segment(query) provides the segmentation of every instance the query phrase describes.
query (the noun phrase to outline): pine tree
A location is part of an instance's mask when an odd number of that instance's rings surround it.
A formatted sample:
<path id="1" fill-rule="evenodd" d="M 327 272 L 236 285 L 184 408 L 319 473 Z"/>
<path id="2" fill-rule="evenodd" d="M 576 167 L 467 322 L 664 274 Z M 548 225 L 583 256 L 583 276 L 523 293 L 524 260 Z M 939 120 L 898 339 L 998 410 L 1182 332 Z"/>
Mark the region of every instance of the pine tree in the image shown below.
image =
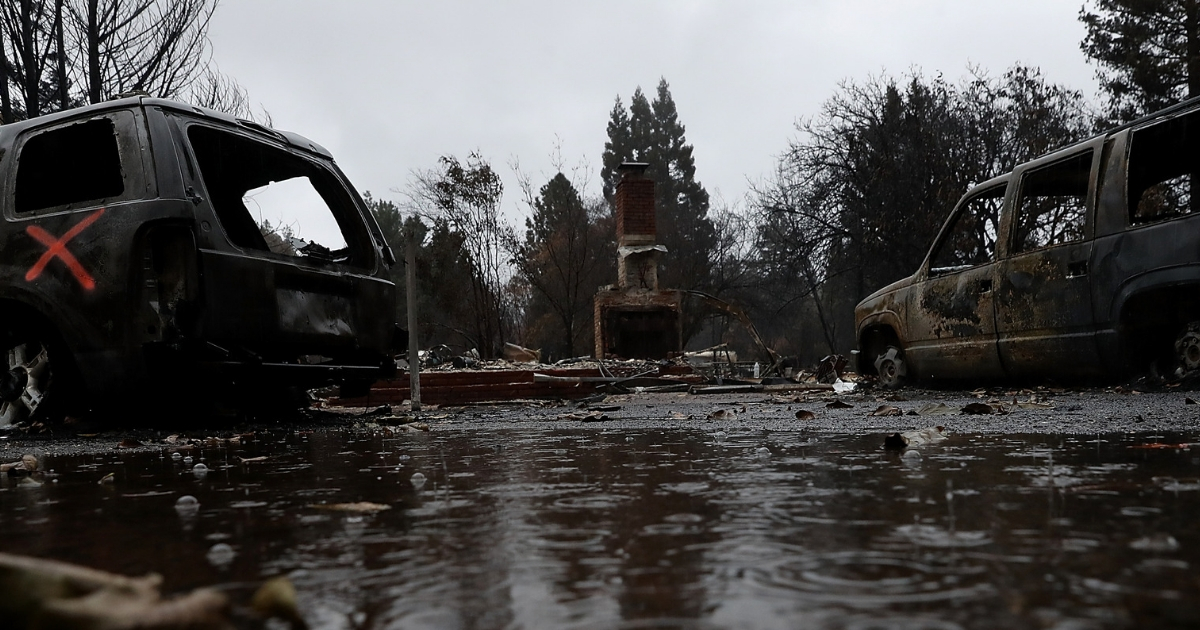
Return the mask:
<path id="1" fill-rule="evenodd" d="M 612 202 L 620 175 L 617 168 L 622 162 L 631 161 L 649 163 L 646 175 L 655 181 L 658 241 L 667 247 L 668 253 L 660 259 L 659 281 L 664 288 L 710 290 L 712 283 L 712 259 L 717 242 L 714 225 L 708 217 L 709 197 L 702 185 L 696 181 L 693 147 L 685 141 L 685 126 L 679 122 L 678 113 L 667 83 L 664 79 L 659 82 L 654 102 L 648 101 L 640 88 L 635 91 L 627 114 L 618 97 L 609 122 L 601 175 L 606 198 Z"/>
<path id="2" fill-rule="evenodd" d="M 601 225 L 596 219 L 595 204 L 590 208 L 568 177 L 560 172 L 542 187 L 531 204 L 532 216 L 527 219 L 524 240 L 515 247 L 514 260 L 521 275 L 534 290 L 527 314 L 530 340 L 546 350 L 550 355 L 568 357 L 586 353 L 591 349 L 592 301 L 596 288 L 605 282 L 601 275 L 614 263 L 609 225 Z"/>
<path id="3" fill-rule="evenodd" d="M 1102 89 L 1109 94 L 1110 116 L 1118 120 L 1130 120 L 1187 98 L 1200 96 L 1200 0 L 1096 0 L 1095 13 L 1082 9 L 1079 18 L 1088 29 L 1081 46 L 1084 53 L 1099 66 L 1097 73 Z"/>

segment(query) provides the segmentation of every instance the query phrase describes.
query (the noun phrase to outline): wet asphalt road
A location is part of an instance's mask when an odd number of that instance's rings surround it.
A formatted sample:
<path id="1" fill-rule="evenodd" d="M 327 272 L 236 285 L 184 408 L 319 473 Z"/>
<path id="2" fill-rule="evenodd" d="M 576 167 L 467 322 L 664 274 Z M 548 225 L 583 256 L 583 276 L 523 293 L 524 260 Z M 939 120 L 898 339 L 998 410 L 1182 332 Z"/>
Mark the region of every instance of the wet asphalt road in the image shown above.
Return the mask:
<path id="1" fill-rule="evenodd" d="M 936 425 L 951 434 L 1060 434 L 1089 435 L 1115 433 L 1197 432 L 1200 442 L 1200 406 L 1188 401 L 1200 398 L 1200 392 L 1166 388 L 1148 392 L 1122 388 L 1039 388 L 1028 389 L 930 390 L 909 388 L 895 392 L 865 391 L 839 395 L 828 392 L 716 395 L 662 394 L 614 395 L 594 402 L 538 402 L 433 408 L 414 413 L 399 409 L 312 409 L 293 415 L 249 421 L 212 420 L 179 425 L 170 414 L 102 425 L 86 423 L 59 426 L 39 434 L 17 429 L 0 431 L 0 462 L 19 458 L 21 454 L 63 455 L 164 449 L 168 436 L 177 435 L 185 439 L 224 438 L 264 430 L 316 431 L 353 428 L 373 429 L 416 422 L 429 426 L 429 430 L 485 428 L 592 428 L 607 430 L 677 429 L 696 428 L 730 433 L 792 431 L 881 436 Z M 962 413 L 963 408 L 979 402 L 991 406 L 993 414 Z M 881 405 L 897 408 L 902 415 L 872 415 Z M 836 399 L 849 407 L 830 406 Z"/>

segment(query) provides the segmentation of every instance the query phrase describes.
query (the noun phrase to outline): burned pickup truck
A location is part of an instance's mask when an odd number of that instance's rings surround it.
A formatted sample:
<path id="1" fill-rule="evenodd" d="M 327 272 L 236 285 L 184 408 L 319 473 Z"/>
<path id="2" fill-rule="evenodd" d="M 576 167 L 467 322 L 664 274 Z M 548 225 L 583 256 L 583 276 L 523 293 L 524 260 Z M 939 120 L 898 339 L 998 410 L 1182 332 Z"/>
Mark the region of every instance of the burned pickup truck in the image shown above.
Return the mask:
<path id="1" fill-rule="evenodd" d="M 1191 100 L 1037 159 L 972 188 L 953 209 L 919 269 L 913 275 L 875 292 L 855 308 L 860 372 L 877 374 L 886 387 L 909 379 L 1090 378 L 1154 371 L 1164 376 L 1200 369 L 1200 190 L 1193 188 L 1200 169 L 1200 100 Z"/>
<path id="2" fill-rule="evenodd" d="M 0 350 L 8 361 L 0 375 L 0 427 L 26 418 L 104 404 L 124 406 L 156 392 L 192 388 L 253 389 L 263 393 L 285 386 L 310 387 L 337 383 L 358 390 L 395 367 L 390 357 L 396 334 L 393 285 L 386 270 L 395 260 L 370 212 L 325 149 L 303 137 L 216 112 L 165 100 L 133 97 L 0 126 Z"/>

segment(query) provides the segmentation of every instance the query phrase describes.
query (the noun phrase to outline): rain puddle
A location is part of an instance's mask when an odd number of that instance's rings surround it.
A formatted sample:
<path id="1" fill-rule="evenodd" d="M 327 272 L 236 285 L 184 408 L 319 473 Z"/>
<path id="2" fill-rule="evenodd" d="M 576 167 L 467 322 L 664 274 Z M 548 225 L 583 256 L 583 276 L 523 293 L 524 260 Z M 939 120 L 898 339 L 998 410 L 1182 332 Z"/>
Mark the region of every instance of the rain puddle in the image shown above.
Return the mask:
<path id="1" fill-rule="evenodd" d="M 953 435 L 946 441 L 901 453 L 881 449 L 883 436 L 657 430 L 610 431 L 435 430 L 429 433 L 389 435 L 349 431 L 259 433 L 255 439 L 187 451 L 48 458 L 42 465 L 54 473 L 39 480 L 0 478 L 0 551 L 66 560 L 123 574 L 162 573 L 166 593 L 214 585 L 243 602 L 266 577 L 287 574 L 299 590 L 300 610 L 313 628 L 1012 628 L 1195 627 L 1200 621 L 1200 454 L 1181 435 L 1005 436 Z"/>

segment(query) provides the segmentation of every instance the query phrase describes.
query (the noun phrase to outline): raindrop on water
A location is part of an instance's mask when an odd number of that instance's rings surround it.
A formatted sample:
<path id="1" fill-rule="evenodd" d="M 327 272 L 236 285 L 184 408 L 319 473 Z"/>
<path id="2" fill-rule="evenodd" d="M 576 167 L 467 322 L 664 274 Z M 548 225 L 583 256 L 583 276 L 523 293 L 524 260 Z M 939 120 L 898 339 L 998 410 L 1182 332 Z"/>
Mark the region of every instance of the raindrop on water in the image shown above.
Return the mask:
<path id="1" fill-rule="evenodd" d="M 209 473 L 209 468 L 205 464 L 201 463 L 197 463 L 192 469 L 192 472 L 197 479 L 202 479 Z"/>
<path id="2" fill-rule="evenodd" d="M 177 452 L 172 452 L 171 455 L 172 460 L 178 461 L 178 460 L 182 459 L 182 455 L 179 452 L 175 451 Z"/>
<path id="3" fill-rule="evenodd" d="M 1159 552 L 1170 552 L 1177 551 L 1180 546 L 1179 542 L 1172 536 L 1168 534 L 1159 533 L 1140 538 L 1129 543 L 1130 548 L 1140 551 Z"/>
<path id="4" fill-rule="evenodd" d="M 207 560 L 214 566 L 219 568 L 228 566 L 234 560 L 236 553 L 232 547 L 225 543 L 217 543 L 210 548 L 206 555 Z"/>
<path id="5" fill-rule="evenodd" d="M 771 451 L 766 447 L 757 447 L 755 451 L 756 456 L 764 458 L 771 456 Z"/>
<path id="6" fill-rule="evenodd" d="M 175 505 L 175 509 L 180 516 L 187 517 L 193 516 L 197 514 L 200 506 L 199 502 L 194 496 L 186 495 L 179 498 Z"/>
<path id="7" fill-rule="evenodd" d="M 413 474 L 410 480 L 411 483 L 416 490 L 420 490 L 424 486 L 426 482 L 426 477 L 422 473 L 418 472 Z"/>
<path id="8" fill-rule="evenodd" d="M 190 456 L 188 456 L 183 458 L 183 463 L 187 465 L 191 465 L 194 459 Z"/>

